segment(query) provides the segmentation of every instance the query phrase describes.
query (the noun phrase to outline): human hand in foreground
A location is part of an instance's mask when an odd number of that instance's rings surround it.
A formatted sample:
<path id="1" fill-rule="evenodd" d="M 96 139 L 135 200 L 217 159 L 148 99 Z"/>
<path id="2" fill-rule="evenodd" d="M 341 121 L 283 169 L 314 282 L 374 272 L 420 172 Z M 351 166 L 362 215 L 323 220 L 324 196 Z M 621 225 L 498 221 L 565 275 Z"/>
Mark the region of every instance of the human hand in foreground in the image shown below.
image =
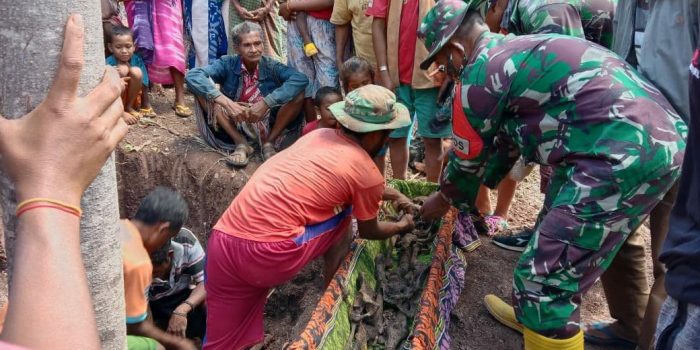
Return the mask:
<path id="1" fill-rule="evenodd" d="M 97 175 L 108 157 L 129 129 L 122 119 L 123 107 L 120 97 L 125 85 L 114 68 L 108 67 L 100 84 L 84 97 L 77 96 L 80 75 L 84 62 L 83 54 L 84 46 L 83 19 L 78 15 L 72 15 L 66 25 L 64 41 L 56 75 L 45 99 L 33 110 L 19 119 L 9 120 L 0 117 L 0 153 L 3 165 L 16 188 L 18 201 L 40 197 L 48 197 L 68 203 L 79 205 L 82 194 Z"/>
<path id="2" fill-rule="evenodd" d="M 425 200 L 423 205 L 420 209 L 421 218 L 427 221 L 433 221 L 440 218 L 445 215 L 452 205 L 445 199 L 444 195 L 440 192 L 434 193 Z"/>

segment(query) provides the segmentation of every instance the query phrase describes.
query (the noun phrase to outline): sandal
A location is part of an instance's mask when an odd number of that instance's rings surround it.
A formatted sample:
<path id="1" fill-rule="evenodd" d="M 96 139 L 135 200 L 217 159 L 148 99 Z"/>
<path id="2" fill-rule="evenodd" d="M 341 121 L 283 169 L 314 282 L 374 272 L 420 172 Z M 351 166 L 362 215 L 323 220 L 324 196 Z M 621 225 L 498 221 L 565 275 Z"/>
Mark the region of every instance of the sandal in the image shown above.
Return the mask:
<path id="1" fill-rule="evenodd" d="M 273 144 L 269 142 L 266 143 L 262 145 L 262 151 L 263 159 L 266 161 L 270 159 L 272 157 L 277 153 Z"/>
<path id="2" fill-rule="evenodd" d="M 156 118 L 157 116 L 157 115 L 152 107 L 146 107 L 148 108 L 143 108 L 139 109 L 139 114 L 140 112 L 143 117 L 152 118 Z"/>
<path id="3" fill-rule="evenodd" d="M 585 341 L 590 344 L 599 345 L 619 349 L 634 349 L 637 347 L 636 343 L 616 335 L 612 328 L 614 321 L 594 321 L 592 322 L 587 322 L 582 325 Z"/>
<path id="4" fill-rule="evenodd" d="M 225 162 L 230 165 L 234 167 L 244 167 L 248 164 L 249 160 L 248 155 L 253 152 L 253 148 L 246 144 L 240 144 L 235 147 L 235 151 L 226 158 Z M 239 156 L 239 160 L 234 159 L 235 156 Z"/>
<path id="5" fill-rule="evenodd" d="M 506 220 L 499 216 L 495 215 L 487 215 L 484 220 L 488 228 L 487 236 L 493 236 L 497 233 L 508 228 L 508 224 Z"/>
<path id="6" fill-rule="evenodd" d="M 174 104 L 176 105 L 172 108 L 175 110 L 176 115 L 180 117 L 185 118 L 192 116 L 193 113 L 191 109 L 185 105 L 181 104 Z"/>

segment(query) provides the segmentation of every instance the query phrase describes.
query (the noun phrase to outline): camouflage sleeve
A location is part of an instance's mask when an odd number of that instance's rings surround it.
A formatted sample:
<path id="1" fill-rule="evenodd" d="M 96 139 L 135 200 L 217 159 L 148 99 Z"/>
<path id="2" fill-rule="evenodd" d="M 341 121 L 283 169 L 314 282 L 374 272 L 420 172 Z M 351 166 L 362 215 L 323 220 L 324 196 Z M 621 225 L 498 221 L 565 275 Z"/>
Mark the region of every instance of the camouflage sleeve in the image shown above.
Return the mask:
<path id="1" fill-rule="evenodd" d="M 467 211 L 474 206 L 479 187 L 482 183 L 490 188 L 496 188 L 509 172 L 519 157 L 519 152 L 517 147 L 511 143 L 502 142 L 497 139 L 492 147 L 484 150 L 479 157 L 469 160 L 460 159 L 454 150 L 450 151 L 448 164 L 440 181 L 440 190 L 454 206 Z"/>
<path id="2" fill-rule="evenodd" d="M 521 1 L 513 15 L 509 29 L 512 29 L 512 33 L 520 35 L 539 34 L 559 34 L 572 36 L 581 38 L 585 38 L 581 18 L 578 10 L 574 5 L 565 3 L 558 3 L 543 5 L 538 1 Z"/>

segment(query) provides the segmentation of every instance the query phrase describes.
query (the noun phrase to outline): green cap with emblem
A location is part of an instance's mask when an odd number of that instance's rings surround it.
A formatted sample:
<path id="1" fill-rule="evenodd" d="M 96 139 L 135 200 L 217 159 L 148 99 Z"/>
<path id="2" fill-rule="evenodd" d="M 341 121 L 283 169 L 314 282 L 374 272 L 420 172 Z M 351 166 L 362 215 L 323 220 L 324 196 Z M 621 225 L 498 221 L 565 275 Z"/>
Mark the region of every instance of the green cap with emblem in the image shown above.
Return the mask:
<path id="1" fill-rule="evenodd" d="M 488 0 L 474 0 L 470 1 L 452 0 L 440 0 L 436 4 L 426 15 L 423 19 L 418 30 L 418 37 L 424 41 L 424 44 L 429 53 L 426 59 L 420 64 L 420 68 L 424 70 L 428 69 L 434 60 L 434 56 L 439 52 L 455 33 L 461 24 L 464 17 L 469 10 L 477 10 Z"/>
<path id="2" fill-rule="evenodd" d="M 396 101 L 396 97 L 393 92 L 381 86 L 375 85 L 367 85 L 354 90 L 347 94 L 344 101 L 338 102 L 331 105 L 329 109 L 338 122 L 345 127 L 350 130 L 361 133 L 366 133 L 381 130 L 388 130 L 395 129 L 407 126 L 411 124 L 410 116 L 407 108 Z"/>

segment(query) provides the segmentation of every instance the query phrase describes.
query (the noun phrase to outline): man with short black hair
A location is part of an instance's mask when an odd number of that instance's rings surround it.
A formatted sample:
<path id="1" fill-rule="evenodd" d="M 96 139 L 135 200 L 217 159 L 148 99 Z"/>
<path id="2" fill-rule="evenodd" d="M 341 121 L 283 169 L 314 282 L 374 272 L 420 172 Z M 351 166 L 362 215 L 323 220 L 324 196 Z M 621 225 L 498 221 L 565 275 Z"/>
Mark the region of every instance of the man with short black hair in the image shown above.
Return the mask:
<path id="1" fill-rule="evenodd" d="M 167 333 L 155 326 L 148 312 L 148 293 L 152 278 L 153 267 L 149 255 L 156 251 L 178 233 L 187 219 L 189 213 L 188 206 L 183 197 L 176 191 L 163 187 L 158 187 L 142 200 L 135 216 L 132 220 L 125 219 L 121 221 L 120 237 L 122 244 L 122 253 L 124 273 L 124 292 L 126 309 L 127 341 L 129 350 L 153 350 L 163 346 L 169 349 L 195 349 L 194 344 L 188 339 Z"/>
<path id="2" fill-rule="evenodd" d="M 153 266 L 153 280 L 149 292 L 149 306 L 155 323 L 169 333 L 189 338 L 204 338 L 206 315 L 203 303 L 205 298 L 204 279 L 204 272 L 205 252 L 195 235 L 188 228 L 182 228 L 179 233 L 162 247 L 150 255 Z"/>

